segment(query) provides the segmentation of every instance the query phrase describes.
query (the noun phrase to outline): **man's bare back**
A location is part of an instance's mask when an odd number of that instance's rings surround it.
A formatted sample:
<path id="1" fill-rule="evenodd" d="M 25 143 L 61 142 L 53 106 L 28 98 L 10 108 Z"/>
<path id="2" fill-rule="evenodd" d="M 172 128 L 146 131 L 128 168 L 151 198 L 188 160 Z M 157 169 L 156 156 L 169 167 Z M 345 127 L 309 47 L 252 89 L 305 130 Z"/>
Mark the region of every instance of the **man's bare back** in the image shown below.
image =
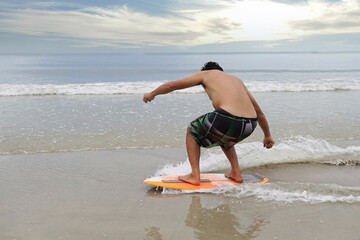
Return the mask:
<path id="1" fill-rule="evenodd" d="M 217 70 L 208 70 L 210 71 L 205 71 L 199 76 L 203 79 L 201 83 L 213 104 L 214 108 L 217 109 L 221 108 L 234 115 L 249 118 L 256 118 L 257 116 L 256 112 L 248 94 L 245 86 L 241 80 L 236 77 Z"/>

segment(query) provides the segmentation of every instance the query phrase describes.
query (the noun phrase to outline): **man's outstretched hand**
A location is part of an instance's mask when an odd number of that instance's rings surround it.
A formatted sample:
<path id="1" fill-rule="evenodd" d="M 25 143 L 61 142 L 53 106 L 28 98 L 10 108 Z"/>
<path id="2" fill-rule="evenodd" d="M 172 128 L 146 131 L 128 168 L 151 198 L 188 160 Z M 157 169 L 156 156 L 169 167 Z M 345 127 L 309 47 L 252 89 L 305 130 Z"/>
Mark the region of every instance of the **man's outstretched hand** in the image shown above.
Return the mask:
<path id="1" fill-rule="evenodd" d="M 146 103 L 151 101 L 156 97 L 152 95 L 154 94 L 148 93 L 146 94 L 144 94 L 143 99 L 144 102 Z"/>
<path id="2" fill-rule="evenodd" d="M 271 136 L 269 137 L 264 137 L 263 143 L 265 145 L 263 146 L 269 149 L 272 148 L 275 143 Z"/>

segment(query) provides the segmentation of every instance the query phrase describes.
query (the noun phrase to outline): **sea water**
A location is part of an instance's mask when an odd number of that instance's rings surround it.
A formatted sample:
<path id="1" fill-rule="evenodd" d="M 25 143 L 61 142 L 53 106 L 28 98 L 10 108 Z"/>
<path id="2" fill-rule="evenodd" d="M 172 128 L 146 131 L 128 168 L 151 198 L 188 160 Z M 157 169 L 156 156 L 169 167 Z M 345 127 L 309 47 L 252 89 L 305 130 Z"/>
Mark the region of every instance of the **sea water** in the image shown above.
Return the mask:
<path id="1" fill-rule="evenodd" d="M 84 55 L 0 55 L 0 156 L 36 153 L 46 153 L 106 150 L 183 147 L 187 123 L 200 115 L 213 110 L 211 103 L 201 87 L 195 87 L 156 97 L 154 101 L 146 104 L 142 102 L 142 96 L 164 82 L 183 78 L 200 70 L 204 63 L 211 60 L 219 62 L 226 72 L 241 77 L 266 114 L 276 145 L 270 151 L 262 148 L 262 134 L 260 126 L 251 137 L 236 146 L 242 169 L 288 163 L 314 163 L 355 166 L 360 165 L 360 53 L 221 53 L 153 54 Z M 337 187 L 317 185 L 310 195 L 303 196 L 303 185 L 292 191 L 280 184 L 270 184 L 251 190 L 259 199 L 274 199 L 278 196 L 294 200 L 320 202 L 330 196 L 330 201 L 360 202 L 360 189 L 344 186 L 340 195 L 331 194 Z M 228 169 L 228 163 L 219 148 L 202 152 L 201 165 L 202 172 L 218 172 Z M 187 173 L 190 168 L 187 162 L 173 163 L 169 158 L 169 163 L 154 170 L 154 175 Z M 234 194 L 231 190 L 226 194 Z"/>

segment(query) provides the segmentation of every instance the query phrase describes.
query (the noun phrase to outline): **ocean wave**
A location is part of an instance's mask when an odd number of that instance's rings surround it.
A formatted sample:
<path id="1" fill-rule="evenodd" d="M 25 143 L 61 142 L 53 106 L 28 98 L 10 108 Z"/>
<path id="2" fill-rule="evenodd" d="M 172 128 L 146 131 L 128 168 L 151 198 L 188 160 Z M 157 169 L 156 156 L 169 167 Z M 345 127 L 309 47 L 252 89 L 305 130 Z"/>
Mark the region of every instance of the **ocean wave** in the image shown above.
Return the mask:
<path id="1" fill-rule="evenodd" d="M 127 94 L 142 94 L 151 91 L 159 85 L 164 83 L 164 81 L 136 81 L 134 82 L 122 82 L 100 83 L 68 84 L 0 84 L 0 96 L 35 96 L 58 95 L 104 95 Z M 250 91 L 255 92 L 306 92 L 329 91 L 360 91 L 360 79 L 323 79 L 321 80 L 309 80 L 269 81 L 247 81 L 246 84 Z M 182 94 L 192 94 L 203 93 L 204 89 L 199 86 L 177 91 L 173 93 Z"/>
<path id="2" fill-rule="evenodd" d="M 295 80 L 289 81 L 251 81 L 246 83 L 246 84 L 250 91 L 257 92 L 310 92 L 333 91 L 360 91 L 360 79 L 346 79 L 348 80 L 340 79 L 323 79 L 321 80 L 301 80 L 293 81 Z"/>
<path id="3" fill-rule="evenodd" d="M 268 165 L 290 163 L 320 163 L 337 165 L 341 164 L 348 165 L 360 165 L 360 146 L 349 146 L 345 148 L 340 147 L 331 144 L 325 140 L 317 139 L 311 137 L 295 136 L 290 139 L 284 140 L 278 143 L 271 149 L 263 148 L 261 142 L 244 143 L 236 145 L 236 151 L 239 157 L 239 164 L 243 169 Z M 222 172 L 229 169 L 229 164 L 221 149 L 211 149 L 205 151 L 200 160 L 200 166 L 201 172 Z M 190 172 L 191 168 L 187 161 L 173 164 L 167 164 L 158 169 L 153 176 L 184 174 Z"/>
<path id="4" fill-rule="evenodd" d="M 103 83 L 96 83 L 74 84 L 0 84 L 0 96 L 35 96 L 58 95 L 104 95 L 127 94 L 132 94 L 145 93 L 151 91 L 158 86 L 165 82 L 147 82 L 139 81 L 137 82 L 125 82 Z"/>

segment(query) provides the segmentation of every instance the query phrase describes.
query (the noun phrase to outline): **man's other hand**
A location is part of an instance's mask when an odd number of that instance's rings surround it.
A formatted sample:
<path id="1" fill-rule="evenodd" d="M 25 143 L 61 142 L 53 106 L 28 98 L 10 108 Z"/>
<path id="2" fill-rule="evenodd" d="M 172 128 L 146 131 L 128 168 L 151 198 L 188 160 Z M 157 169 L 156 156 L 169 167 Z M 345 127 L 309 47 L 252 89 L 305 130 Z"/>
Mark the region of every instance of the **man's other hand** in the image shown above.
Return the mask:
<path id="1" fill-rule="evenodd" d="M 265 145 L 263 146 L 269 149 L 272 148 L 275 143 L 271 136 L 269 137 L 264 137 L 263 143 Z"/>

